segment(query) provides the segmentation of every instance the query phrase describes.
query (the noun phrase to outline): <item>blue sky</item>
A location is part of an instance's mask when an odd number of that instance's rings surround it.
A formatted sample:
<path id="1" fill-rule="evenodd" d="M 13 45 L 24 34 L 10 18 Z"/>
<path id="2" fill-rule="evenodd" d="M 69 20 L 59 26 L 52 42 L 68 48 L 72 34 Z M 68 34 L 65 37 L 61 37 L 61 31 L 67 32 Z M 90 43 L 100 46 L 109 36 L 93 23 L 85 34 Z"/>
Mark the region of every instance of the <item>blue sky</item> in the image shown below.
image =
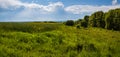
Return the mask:
<path id="1" fill-rule="evenodd" d="M 80 19 L 78 18 L 82 18 L 86 15 L 89 15 L 93 13 L 93 12 L 100 11 L 106 12 L 111 9 L 120 8 L 120 0 L 0 0 L 0 22 L 14 22 L 29 21 L 65 21 L 70 19 L 75 20 Z"/>

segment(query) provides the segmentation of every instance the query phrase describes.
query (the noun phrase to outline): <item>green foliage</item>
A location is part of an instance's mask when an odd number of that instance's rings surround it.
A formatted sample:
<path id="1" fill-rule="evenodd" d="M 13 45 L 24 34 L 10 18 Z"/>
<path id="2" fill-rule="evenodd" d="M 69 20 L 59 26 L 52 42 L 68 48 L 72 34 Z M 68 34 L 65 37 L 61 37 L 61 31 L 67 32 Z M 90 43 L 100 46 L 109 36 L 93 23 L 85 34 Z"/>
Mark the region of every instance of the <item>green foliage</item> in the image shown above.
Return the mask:
<path id="1" fill-rule="evenodd" d="M 85 19 L 81 21 L 81 26 L 85 28 L 89 27 L 88 26 L 89 16 L 86 15 L 84 18 Z"/>
<path id="2" fill-rule="evenodd" d="M 94 13 L 90 16 L 85 16 L 84 19 L 80 20 L 78 20 L 74 23 L 78 24 L 76 25 L 81 24 L 81 26 L 86 28 L 86 27 L 90 26 L 88 27 L 94 27 L 105 28 L 111 30 L 113 30 L 120 31 L 120 8 L 116 9 L 110 10 L 109 11 L 104 13 L 105 12 L 99 11 Z"/>
<path id="3" fill-rule="evenodd" d="M 96 12 L 90 16 L 89 21 L 90 26 L 95 27 L 100 27 L 112 30 L 120 30 L 120 9 L 113 9 L 115 10 L 111 10 L 108 12 L 104 13 L 101 11 Z"/>
<path id="4" fill-rule="evenodd" d="M 106 23 L 106 27 L 107 29 L 120 30 L 120 9 L 114 9 L 116 10 L 111 10 L 107 13 L 106 14 L 105 19 Z"/>
<path id="5" fill-rule="evenodd" d="M 77 29 L 73 26 L 65 26 L 64 24 L 60 23 L 0 23 L 0 57 L 110 57 L 108 56 L 115 57 L 120 57 L 120 37 L 117 35 L 120 35 L 120 32 L 118 31 L 107 30 L 100 28 L 89 28 L 85 29 L 81 28 L 82 29 Z M 33 28 L 34 27 L 36 28 Z"/>
<path id="6" fill-rule="evenodd" d="M 73 20 L 67 20 L 65 24 L 69 26 L 73 26 L 75 24 Z"/>
<path id="7" fill-rule="evenodd" d="M 84 19 L 79 19 L 76 21 L 75 22 L 76 25 L 82 23 L 80 22 Z"/>
<path id="8" fill-rule="evenodd" d="M 79 19 L 78 21 L 74 22 L 73 20 L 69 20 L 65 23 L 67 26 L 61 23 L 51 22 L 53 21 L 47 22 L 40 22 L 16 23 L 7 23 L 9 22 L 4 23 L 0 23 L 0 57 L 120 57 L 120 36 L 119 38 L 120 32 L 118 31 L 112 31 L 115 30 L 120 30 L 120 9 L 114 9 L 116 10 L 111 10 L 108 12 L 104 13 L 101 11 L 96 12 L 90 16 L 85 16 L 84 19 Z M 76 25 L 77 27 L 77 29 L 73 26 Z M 93 28 L 95 27 L 101 27 L 99 28 Z M 84 27 L 86 28 L 81 28 L 81 26 Z M 107 29 L 111 29 L 112 30 L 105 30 Z M 90 27 L 87 26 L 92 26 L 92 28 Z M 105 27 L 106 29 L 102 29 Z"/>
<path id="9" fill-rule="evenodd" d="M 32 33 L 35 32 L 36 33 L 37 32 L 41 32 L 50 31 L 58 29 L 59 25 L 59 23 L 53 24 L 55 23 L 44 23 L 36 22 L 34 23 L 0 23 L 1 27 L 0 25 L 0 29 L 7 31 L 19 31 Z M 8 24 L 9 24 L 9 25 L 8 26 Z"/>
<path id="10" fill-rule="evenodd" d="M 82 27 L 87 28 L 88 26 L 88 22 L 84 21 L 82 21 L 81 24 Z"/>
<path id="11" fill-rule="evenodd" d="M 75 22 L 77 24 L 77 28 L 79 28 L 81 26 L 85 28 L 89 27 L 88 26 L 89 16 L 86 15 L 84 18 L 85 19 L 80 19 Z"/>
<path id="12" fill-rule="evenodd" d="M 86 15 L 84 18 L 85 22 L 88 22 L 89 20 L 89 16 Z"/>
<path id="13" fill-rule="evenodd" d="M 76 28 L 80 29 L 80 25 L 77 25 Z"/>
<path id="14" fill-rule="evenodd" d="M 99 11 L 94 13 L 90 16 L 89 21 L 90 26 L 95 27 L 100 27 L 104 28 L 105 24 L 104 19 L 104 13 L 101 11 Z"/>

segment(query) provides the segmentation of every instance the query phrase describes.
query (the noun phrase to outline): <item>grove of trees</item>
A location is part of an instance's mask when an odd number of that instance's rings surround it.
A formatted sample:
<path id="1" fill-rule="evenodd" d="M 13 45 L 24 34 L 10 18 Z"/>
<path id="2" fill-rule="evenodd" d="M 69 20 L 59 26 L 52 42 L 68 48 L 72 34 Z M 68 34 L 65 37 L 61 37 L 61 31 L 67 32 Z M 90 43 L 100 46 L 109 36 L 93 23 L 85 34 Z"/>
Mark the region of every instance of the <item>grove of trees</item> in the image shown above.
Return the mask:
<path id="1" fill-rule="evenodd" d="M 78 26 L 78 24 L 83 27 L 85 28 L 90 27 L 96 27 L 103 28 L 111 30 L 119 30 L 120 32 L 120 8 L 116 8 L 118 9 L 114 9 L 107 11 L 109 12 L 98 11 L 94 13 L 90 16 L 86 16 L 88 15 L 84 16 L 84 19 L 80 19 L 75 22 L 75 24 L 77 24 Z M 71 23 L 69 19 L 66 23 L 67 26 L 67 23 L 72 24 L 73 24 L 73 21 L 71 21 Z"/>
<path id="2" fill-rule="evenodd" d="M 113 10 L 108 11 L 110 12 L 105 13 L 105 20 L 106 24 L 105 28 L 107 29 L 120 30 L 120 9 L 117 9 Z"/>

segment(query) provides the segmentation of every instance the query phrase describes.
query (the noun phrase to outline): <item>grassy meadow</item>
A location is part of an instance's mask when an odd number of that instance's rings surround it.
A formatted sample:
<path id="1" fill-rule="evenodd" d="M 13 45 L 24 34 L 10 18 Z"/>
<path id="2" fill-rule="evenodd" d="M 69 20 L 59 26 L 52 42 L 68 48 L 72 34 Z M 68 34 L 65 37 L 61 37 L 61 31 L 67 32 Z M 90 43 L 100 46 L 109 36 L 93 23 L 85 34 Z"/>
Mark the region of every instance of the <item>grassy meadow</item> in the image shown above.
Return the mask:
<path id="1" fill-rule="evenodd" d="M 51 23 L 33 22 L 13 23 L 5 22 L 1 22 L 0 25 L 0 57 L 120 57 L 120 31 L 116 31 L 103 29 L 101 28 L 84 28 L 78 29 L 74 26 L 67 26 L 62 23 Z"/>

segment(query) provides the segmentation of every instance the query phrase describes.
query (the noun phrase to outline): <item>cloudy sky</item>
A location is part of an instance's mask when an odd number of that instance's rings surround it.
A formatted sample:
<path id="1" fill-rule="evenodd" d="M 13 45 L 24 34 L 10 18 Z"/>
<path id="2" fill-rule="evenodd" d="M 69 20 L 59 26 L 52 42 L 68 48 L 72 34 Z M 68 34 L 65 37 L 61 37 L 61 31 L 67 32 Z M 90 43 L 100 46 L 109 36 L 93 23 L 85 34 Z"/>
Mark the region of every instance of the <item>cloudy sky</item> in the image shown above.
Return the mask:
<path id="1" fill-rule="evenodd" d="M 0 22 L 6 21 L 4 22 L 13 21 L 21 21 L 19 22 L 24 21 L 61 21 L 70 20 L 68 19 L 76 20 L 80 18 L 82 18 L 86 15 L 90 15 L 92 13 L 96 11 L 102 11 L 106 12 L 111 9 L 120 8 L 120 0 L 0 0 Z"/>

